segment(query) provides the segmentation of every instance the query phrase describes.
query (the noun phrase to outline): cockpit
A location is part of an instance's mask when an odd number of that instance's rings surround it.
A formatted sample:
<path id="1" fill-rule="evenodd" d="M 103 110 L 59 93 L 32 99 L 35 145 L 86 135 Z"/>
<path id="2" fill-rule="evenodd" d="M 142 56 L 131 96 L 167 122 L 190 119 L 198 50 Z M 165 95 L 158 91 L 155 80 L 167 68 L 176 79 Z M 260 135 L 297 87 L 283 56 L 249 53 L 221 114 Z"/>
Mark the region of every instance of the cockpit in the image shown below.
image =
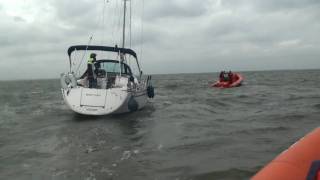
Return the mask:
<path id="1" fill-rule="evenodd" d="M 93 70 L 94 74 L 94 78 L 96 86 L 95 88 L 100 88 L 104 89 L 106 88 L 110 88 L 114 86 L 116 77 L 121 75 L 121 77 L 125 77 L 129 78 L 132 77 L 132 72 L 129 66 L 125 63 L 119 63 L 119 61 L 115 60 L 110 60 L 102 59 L 95 62 L 94 63 Z M 78 81 L 78 85 L 86 87 L 88 83 L 87 76 L 87 70 L 80 78 Z M 121 68 L 121 73 L 120 71 Z"/>

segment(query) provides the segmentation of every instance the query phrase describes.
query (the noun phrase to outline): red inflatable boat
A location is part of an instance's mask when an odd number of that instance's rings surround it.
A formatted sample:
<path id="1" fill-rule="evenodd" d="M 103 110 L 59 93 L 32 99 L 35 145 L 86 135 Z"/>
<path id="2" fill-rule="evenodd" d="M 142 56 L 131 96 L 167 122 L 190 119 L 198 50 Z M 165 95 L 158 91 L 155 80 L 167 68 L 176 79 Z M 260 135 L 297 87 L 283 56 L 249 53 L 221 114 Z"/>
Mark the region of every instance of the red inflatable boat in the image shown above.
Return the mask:
<path id="1" fill-rule="evenodd" d="M 225 81 L 226 80 L 223 80 L 220 76 L 220 79 L 218 81 L 211 85 L 213 87 L 225 88 L 229 88 L 236 87 L 241 85 L 244 79 L 243 76 L 238 73 L 232 73 L 231 77 L 230 79 Z"/>
<path id="2" fill-rule="evenodd" d="M 279 155 L 272 161 L 255 175 L 252 180 L 304 180 L 320 180 L 320 128 L 318 128 L 307 135 L 294 144 L 288 149 L 283 152 Z"/>

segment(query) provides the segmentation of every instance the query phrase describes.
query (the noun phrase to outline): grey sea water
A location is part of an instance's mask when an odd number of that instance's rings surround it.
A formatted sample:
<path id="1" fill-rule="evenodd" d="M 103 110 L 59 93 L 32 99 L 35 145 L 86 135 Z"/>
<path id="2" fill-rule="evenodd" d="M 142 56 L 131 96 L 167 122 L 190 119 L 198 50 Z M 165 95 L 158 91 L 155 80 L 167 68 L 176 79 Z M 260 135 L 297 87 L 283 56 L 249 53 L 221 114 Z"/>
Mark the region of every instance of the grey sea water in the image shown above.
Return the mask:
<path id="1" fill-rule="evenodd" d="M 285 71 L 243 72 L 245 83 L 241 87 L 223 90 L 210 88 L 209 84 L 216 79 L 218 73 L 198 74 L 163 75 L 153 76 L 153 83 L 156 89 L 156 96 L 142 111 L 120 115 L 94 117 L 77 115 L 67 108 L 61 97 L 59 80 L 6 81 L 0 83 L 0 179 L 71 179 L 98 180 L 102 179 L 125 180 L 131 179 L 135 180 L 148 179 L 160 180 L 165 179 L 181 180 L 232 179 L 248 179 L 273 158 L 311 130 L 319 126 L 320 122 L 320 70 L 308 71 Z"/>

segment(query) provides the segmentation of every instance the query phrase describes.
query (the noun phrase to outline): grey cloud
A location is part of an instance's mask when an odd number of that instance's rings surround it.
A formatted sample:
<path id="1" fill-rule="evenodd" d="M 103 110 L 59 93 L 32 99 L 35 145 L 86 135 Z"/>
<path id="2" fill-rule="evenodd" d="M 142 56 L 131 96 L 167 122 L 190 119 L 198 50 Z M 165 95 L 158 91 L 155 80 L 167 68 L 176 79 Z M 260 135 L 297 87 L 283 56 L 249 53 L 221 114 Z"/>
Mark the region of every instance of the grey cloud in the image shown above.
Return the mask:
<path id="1" fill-rule="evenodd" d="M 61 1 L 53 1 L 50 3 L 54 10 L 55 10 L 56 16 L 59 22 L 67 25 L 74 28 L 72 29 L 76 31 L 81 31 L 88 30 L 88 28 L 96 28 L 98 23 L 97 19 L 101 16 L 100 12 L 102 8 L 100 7 L 101 3 L 91 2 L 93 1 L 87 0 L 73 0 L 63 1 L 59 0 Z"/>
<path id="2" fill-rule="evenodd" d="M 297 11 L 293 13 L 280 12 L 276 12 L 266 15 L 262 13 L 257 13 L 253 8 L 248 13 L 246 8 L 241 12 L 228 11 L 230 9 L 219 9 L 223 12 L 227 10 L 226 14 L 219 14 L 219 12 L 212 12 L 210 17 L 202 18 L 206 21 L 200 21 L 198 26 L 190 26 L 190 28 L 178 31 L 177 34 L 172 34 L 166 38 L 160 38 L 169 41 L 163 45 L 166 47 L 166 56 L 171 58 L 162 58 L 162 63 L 174 63 L 183 61 L 186 72 L 195 72 L 199 69 L 206 71 L 211 71 L 226 68 L 245 70 L 264 68 L 268 69 L 277 69 L 285 67 L 289 68 L 300 67 L 306 68 L 315 67 L 320 67 L 320 64 L 315 57 L 320 55 L 319 50 L 320 39 L 318 33 L 320 29 L 319 23 L 312 18 L 314 12 L 316 12 L 320 9 L 314 8 L 310 9 L 307 14 L 301 11 Z M 301 59 L 308 59 L 308 63 L 301 64 Z M 211 69 L 205 68 L 202 64 L 210 64 Z M 280 47 L 281 44 L 291 44 L 289 47 Z M 155 53 L 154 48 L 148 48 L 148 51 Z M 235 7 L 246 6 L 244 0 L 241 5 Z M 159 49 L 165 49 L 157 43 Z M 292 45 L 291 42 L 300 42 Z M 162 66 L 161 63 L 157 63 L 157 66 Z M 160 57 L 156 62 L 161 62 Z M 194 19 L 188 19 L 191 21 L 197 21 Z M 206 63 L 205 59 L 210 59 Z"/>
<path id="3" fill-rule="evenodd" d="M 279 1 L 275 0 L 271 0 L 267 1 L 259 0 L 260 1 L 256 1 L 255 5 L 260 9 L 270 11 L 277 11 L 282 10 L 299 9 L 308 7 L 313 6 L 318 6 L 320 5 L 320 1 L 316 0 L 283 0 Z"/>
<path id="4" fill-rule="evenodd" d="M 100 10 L 99 6 L 95 3 L 91 1 L 87 0 L 70 0 L 66 1 L 52 1 L 51 4 L 56 10 L 57 12 L 57 16 L 62 19 L 80 19 L 88 14 L 89 14 L 94 11 Z"/>
<path id="5" fill-rule="evenodd" d="M 133 46 L 140 46 L 141 44 L 142 43 L 147 45 L 158 44 L 161 40 L 162 33 L 159 30 L 155 29 L 149 28 L 144 30 L 143 36 L 141 39 L 141 33 L 140 31 L 136 31 L 134 34 L 137 36 L 133 36 L 132 39 Z"/>
<path id="6" fill-rule="evenodd" d="M 220 69 L 247 70 L 299 68 L 320 68 L 320 63 L 317 59 L 320 55 L 320 40 L 319 36 L 320 28 L 320 9 L 318 1 L 310 0 L 292 1 L 286 0 L 276 1 L 224 0 L 220 1 L 214 0 L 197 1 L 191 0 L 177 0 L 169 1 L 151 0 L 145 2 L 145 6 L 142 60 L 143 70 L 147 73 L 170 73 L 219 71 Z M 13 78 L 6 74 L 13 70 L 18 70 L 26 74 L 14 78 L 22 78 L 47 77 L 58 78 L 59 74 L 68 68 L 66 52 L 68 46 L 75 44 L 86 44 L 90 35 L 95 34 L 93 44 L 101 42 L 102 34 L 101 26 L 97 26 L 102 12 L 102 1 L 76 0 L 67 1 L 61 0 L 47 0 L 48 7 L 41 9 L 43 13 L 53 16 L 47 21 L 39 21 L 43 17 L 38 17 L 34 22 L 16 23 L 13 17 L 8 16 L 0 10 L 1 16 L 5 17 L 0 23 L 0 53 L 4 56 L 10 58 L 9 62 L 0 60 L 0 78 Z M 121 33 L 119 25 L 121 21 L 121 15 L 115 16 L 108 16 L 113 13 L 120 13 L 115 9 L 110 8 L 107 13 L 104 33 L 106 45 L 114 45 L 114 39 L 119 40 Z M 136 17 L 133 27 L 133 47 L 140 56 L 141 39 L 140 18 Z M 26 64 L 23 68 L 19 64 Z M 133 13 L 139 13 L 136 9 Z"/>
<path id="7" fill-rule="evenodd" d="M 208 9 L 207 8 L 208 0 L 202 1 L 193 1 L 189 0 L 181 1 L 177 0 L 165 1 L 160 1 L 150 0 L 152 1 L 148 1 L 149 5 L 147 4 L 148 8 L 146 10 L 146 14 L 147 20 L 151 20 L 165 18 L 171 18 L 169 17 L 178 18 L 188 18 L 200 16 L 206 14 Z"/>
<path id="8" fill-rule="evenodd" d="M 13 19 L 15 22 L 25 22 L 27 21 L 23 18 L 19 16 L 14 16 Z"/>
<path id="9" fill-rule="evenodd" d="M 5 40 L 5 42 L 7 42 L 6 46 L 11 46 L 22 45 L 26 46 L 30 45 L 47 43 L 49 42 L 53 44 L 56 43 L 60 42 L 64 40 L 63 33 L 57 29 L 48 27 L 47 28 L 43 28 L 35 26 L 29 26 L 17 28 L 11 26 L 3 28 L 3 31 L 8 33 L 0 35 L 0 38 Z"/>
<path id="10" fill-rule="evenodd" d="M 227 7 L 228 8 L 238 9 L 239 8 L 247 8 L 249 7 L 254 8 L 258 11 L 264 12 L 281 11 L 285 11 L 299 9 L 305 8 L 313 6 L 318 6 L 319 8 L 320 2 L 320 1 L 316 0 L 267 0 L 269 1 L 263 0 L 254 0 L 256 1 L 250 0 L 225 0 L 221 1 L 222 5 Z"/>
<path id="11" fill-rule="evenodd" d="M 210 25 L 206 29 L 204 33 L 207 34 L 203 37 L 209 37 L 209 40 L 219 43 L 239 43 L 248 42 L 256 44 L 259 46 L 271 46 L 278 41 L 282 41 L 290 39 L 297 39 L 312 40 L 307 36 L 312 35 L 316 35 L 316 31 L 320 28 L 319 23 L 315 23 L 314 19 L 310 18 L 308 14 L 307 16 L 302 12 L 294 13 L 290 13 L 276 12 L 268 15 L 256 13 L 252 16 L 248 16 L 246 11 L 243 16 L 241 13 L 234 13 L 223 16 L 218 18 L 214 16 L 210 22 Z"/>
<path id="12" fill-rule="evenodd" d="M 9 37 L 4 34 L 0 34 L 0 40 L 1 44 L 0 42 L 0 47 L 6 47 L 11 45 L 15 45 L 14 44 L 11 40 L 10 37 Z"/>

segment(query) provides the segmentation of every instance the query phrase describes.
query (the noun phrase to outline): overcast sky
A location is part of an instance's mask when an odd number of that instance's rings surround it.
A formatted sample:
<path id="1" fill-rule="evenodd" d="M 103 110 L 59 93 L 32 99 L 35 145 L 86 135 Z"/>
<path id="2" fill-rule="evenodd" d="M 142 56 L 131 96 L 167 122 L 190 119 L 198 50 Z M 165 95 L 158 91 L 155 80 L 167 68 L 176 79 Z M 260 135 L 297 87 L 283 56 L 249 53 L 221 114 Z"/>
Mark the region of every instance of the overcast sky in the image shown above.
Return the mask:
<path id="1" fill-rule="evenodd" d="M 143 0 L 132 0 L 133 18 L 132 34 L 133 47 L 139 55 L 142 49 L 142 57 L 141 62 L 144 73 L 178 73 L 211 72 L 224 69 L 237 71 L 252 70 L 287 69 L 297 69 L 320 68 L 320 0 L 175 0 L 166 1 L 160 0 L 145 0 L 143 13 L 142 14 Z M 101 43 L 112 46 L 119 42 L 121 14 L 120 15 L 121 0 L 110 0 L 104 7 L 104 0 L 0 0 L 0 51 L 1 55 L 0 66 L 0 79 L 58 78 L 60 73 L 68 70 L 67 48 L 72 45 L 88 43 L 89 38 L 92 34 L 95 41 L 91 43 Z M 143 35 L 141 39 L 141 30 L 143 26 Z M 105 18 L 101 17 L 104 11 Z M 101 29 L 105 29 L 102 33 Z"/>

